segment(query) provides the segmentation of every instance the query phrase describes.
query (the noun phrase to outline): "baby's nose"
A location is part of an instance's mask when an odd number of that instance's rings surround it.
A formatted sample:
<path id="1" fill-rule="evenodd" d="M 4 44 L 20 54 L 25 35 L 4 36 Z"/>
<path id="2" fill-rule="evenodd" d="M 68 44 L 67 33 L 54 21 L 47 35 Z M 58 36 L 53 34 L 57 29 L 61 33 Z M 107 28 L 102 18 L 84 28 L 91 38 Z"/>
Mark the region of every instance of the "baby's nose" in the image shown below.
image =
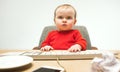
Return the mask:
<path id="1" fill-rule="evenodd" d="M 64 18 L 63 21 L 64 23 L 68 21 Z"/>

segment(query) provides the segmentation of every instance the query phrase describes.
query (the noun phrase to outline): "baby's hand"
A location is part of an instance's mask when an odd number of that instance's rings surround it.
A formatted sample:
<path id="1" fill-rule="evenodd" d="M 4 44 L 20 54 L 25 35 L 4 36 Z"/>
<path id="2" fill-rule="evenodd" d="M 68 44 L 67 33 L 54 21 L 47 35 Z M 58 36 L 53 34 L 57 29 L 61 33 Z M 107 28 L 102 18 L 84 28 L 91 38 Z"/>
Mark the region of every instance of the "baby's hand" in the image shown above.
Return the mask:
<path id="1" fill-rule="evenodd" d="M 81 46 L 78 44 L 74 44 L 76 45 L 73 45 L 67 50 L 71 52 L 76 52 L 81 51 Z"/>
<path id="2" fill-rule="evenodd" d="M 53 50 L 53 47 L 49 46 L 45 46 L 40 49 L 42 51 L 48 51 Z"/>

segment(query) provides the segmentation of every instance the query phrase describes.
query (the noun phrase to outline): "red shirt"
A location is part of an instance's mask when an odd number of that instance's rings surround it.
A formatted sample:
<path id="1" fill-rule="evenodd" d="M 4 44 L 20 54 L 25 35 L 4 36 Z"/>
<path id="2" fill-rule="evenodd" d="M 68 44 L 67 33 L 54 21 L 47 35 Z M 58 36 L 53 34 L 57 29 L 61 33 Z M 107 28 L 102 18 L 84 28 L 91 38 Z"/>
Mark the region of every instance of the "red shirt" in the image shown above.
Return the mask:
<path id="1" fill-rule="evenodd" d="M 82 49 L 82 50 L 86 50 L 86 43 L 87 45 L 86 41 L 82 36 L 78 30 L 74 30 L 64 31 L 53 30 L 55 31 L 51 31 L 48 35 L 46 39 L 42 42 L 41 47 L 48 45 L 51 46 L 56 50 L 66 50 L 72 46 L 72 45 L 77 44 L 81 45 Z"/>

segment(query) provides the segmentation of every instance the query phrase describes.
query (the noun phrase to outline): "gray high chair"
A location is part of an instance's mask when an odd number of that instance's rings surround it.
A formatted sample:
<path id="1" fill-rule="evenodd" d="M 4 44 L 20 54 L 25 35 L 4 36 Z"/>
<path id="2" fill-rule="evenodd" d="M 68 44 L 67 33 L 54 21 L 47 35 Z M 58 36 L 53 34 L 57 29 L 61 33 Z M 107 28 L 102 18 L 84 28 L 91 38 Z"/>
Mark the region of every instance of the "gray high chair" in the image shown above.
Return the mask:
<path id="1" fill-rule="evenodd" d="M 84 39 L 85 38 L 87 42 L 87 48 L 85 49 L 90 50 L 96 49 L 94 50 L 98 49 L 96 47 L 92 47 L 91 44 L 91 43 L 88 32 L 85 26 L 74 26 L 73 29 L 78 29 L 81 33 Z M 41 44 L 46 37 L 48 33 L 49 32 L 53 30 L 56 30 L 57 29 L 56 26 L 46 26 L 43 30 L 40 38 L 39 45 L 38 46 L 33 48 L 34 49 L 32 50 L 41 49 L 39 48 Z"/>

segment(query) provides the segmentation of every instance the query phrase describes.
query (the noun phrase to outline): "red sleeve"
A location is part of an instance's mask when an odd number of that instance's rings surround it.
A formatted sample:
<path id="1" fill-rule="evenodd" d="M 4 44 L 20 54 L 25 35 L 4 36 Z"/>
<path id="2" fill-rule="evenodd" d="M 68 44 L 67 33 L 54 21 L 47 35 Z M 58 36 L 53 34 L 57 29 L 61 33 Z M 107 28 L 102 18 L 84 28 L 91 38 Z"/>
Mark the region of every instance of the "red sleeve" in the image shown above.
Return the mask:
<path id="1" fill-rule="evenodd" d="M 45 46 L 48 45 L 49 45 L 51 33 L 53 33 L 51 32 L 49 33 L 48 33 L 47 37 L 45 39 L 42 43 L 40 47 L 40 48 Z"/>
<path id="2" fill-rule="evenodd" d="M 82 50 L 86 50 L 87 43 L 85 39 L 84 39 L 79 31 L 77 31 L 75 35 L 76 44 L 77 44 L 81 45 L 82 49 Z"/>

